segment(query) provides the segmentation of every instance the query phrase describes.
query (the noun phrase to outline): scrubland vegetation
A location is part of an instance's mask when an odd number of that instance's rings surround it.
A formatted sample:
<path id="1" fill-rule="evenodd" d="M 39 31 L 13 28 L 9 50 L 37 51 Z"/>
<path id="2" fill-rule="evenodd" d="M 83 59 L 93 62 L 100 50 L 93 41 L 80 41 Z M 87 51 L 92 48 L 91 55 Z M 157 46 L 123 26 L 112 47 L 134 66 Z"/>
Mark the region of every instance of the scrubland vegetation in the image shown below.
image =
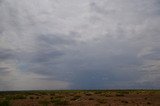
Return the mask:
<path id="1" fill-rule="evenodd" d="M 160 106 L 160 90 L 52 90 L 44 90 L 42 91 L 1 91 L 0 94 L 0 106 Z"/>

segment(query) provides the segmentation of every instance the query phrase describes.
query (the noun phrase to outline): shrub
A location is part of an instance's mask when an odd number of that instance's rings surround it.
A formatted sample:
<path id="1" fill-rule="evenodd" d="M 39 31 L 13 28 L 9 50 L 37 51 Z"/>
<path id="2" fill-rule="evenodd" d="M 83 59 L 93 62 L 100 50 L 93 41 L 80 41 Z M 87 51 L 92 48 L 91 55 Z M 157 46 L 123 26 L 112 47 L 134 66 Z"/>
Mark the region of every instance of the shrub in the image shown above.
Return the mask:
<path id="1" fill-rule="evenodd" d="M 125 94 L 129 94 L 129 91 L 118 91 L 116 95 L 117 96 L 124 96 Z"/>
<path id="2" fill-rule="evenodd" d="M 94 98 L 89 98 L 89 100 L 94 100 Z"/>
<path id="3" fill-rule="evenodd" d="M 94 94 L 100 94 L 104 92 L 101 91 L 95 91 Z"/>
<path id="4" fill-rule="evenodd" d="M 124 93 L 122 92 L 118 92 L 117 91 L 116 96 L 124 96 Z"/>
<path id="5" fill-rule="evenodd" d="M 66 97 L 62 95 L 59 95 L 55 96 L 55 98 L 62 98 Z"/>
<path id="6" fill-rule="evenodd" d="M 68 101 L 61 99 L 55 99 L 50 102 L 54 103 L 56 105 L 68 105 L 70 103 Z"/>
<path id="7" fill-rule="evenodd" d="M 150 103 L 152 102 L 147 102 L 148 105 L 152 104 Z"/>
<path id="8" fill-rule="evenodd" d="M 103 104 L 107 103 L 107 100 L 105 99 L 99 99 L 96 101 Z"/>
<path id="9" fill-rule="evenodd" d="M 22 99 L 26 99 L 26 96 L 22 95 L 16 95 L 12 96 L 6 96 L 5 99 L 8 100 L 9 100 Z"/>
<path id="10" fill-rule="evenodd" d="M 93 94 L 89 93 L 85 93 L 86 96 L 91 96 Z"/>
<path id="11" fill-rule="evenodd" d="M 48 106 L 48 105 L 50 102 L 46 100 L 41 100 L 43 101 L 39 101 L 39 104 L 42 104 L 44 106 Z"/>
<path id="12" fill-rule="evenodd" d="M 6 95 L 5 100 L 12 100 L 13 98 L 13 96 L 7 96 Z"/>
<path id="13" fill-rule="evenodd" d="M 124 96 L 124 94 L 116 94 L 116 96 Z"/>
<path id="14" fill-rule="evenodd" d="M 49 95 L 54 96 L 55 96 L 55 93 L 52 93 Z"/>
<path id="15" fill-rule="evenodd" d="M 10 101 L 8 100 L 3 100 L 5 101 L 0 101 L 0 106 L 10 106 Z"/>
<path id="16" fill-rule="evenodd" d="M 39 99 L 39 97 L 36 97 L 36 99 Z"/>
<path id="17" fill-rule="evenodd" d="M 105 97 L 113 97 L 109 94 L 106 94 Z"/>
<path id="18" fill-rule="evenodd" d="M 123 101 L 125 100 L 121 101 L 123 103 L 128 103 L 128 101 Z"/>
<path id="19" fill-rule="evenodd" d="M 30 99 L 34 99 L 35 98 L 31 96 Z"/>
<path id="20" fill-rule="evenodd" d="M 14 99 L 26 99 L 26 96 L 22 95 L 17 95 L 12 98 Z"/>
<path id="21" fill-rule="evenodd" d="M 75 96 L 70 100 L 76 100 L 80 98 L 82 96 L 77 95 Z"/>

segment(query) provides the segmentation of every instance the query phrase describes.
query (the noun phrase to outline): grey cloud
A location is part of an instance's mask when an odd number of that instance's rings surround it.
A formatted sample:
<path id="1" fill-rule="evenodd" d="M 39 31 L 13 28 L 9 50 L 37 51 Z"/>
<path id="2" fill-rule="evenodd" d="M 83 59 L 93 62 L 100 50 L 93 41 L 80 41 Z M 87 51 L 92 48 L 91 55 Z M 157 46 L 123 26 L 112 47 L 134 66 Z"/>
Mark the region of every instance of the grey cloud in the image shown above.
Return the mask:
<path id="1" fill-rule="evenodd" d="M 37 63 L 45 62 L 49 62 L 50 60 L 54 60 L 54 59 L 59 57 L 63 55 L 64 55 L 64 53 L 59 51 L 53 50 L 43 50 L 45 51 L 42 50 L 40 51 L 38 51 L 32 58 L 32 62 L 39 62 Z"/>
<path id="2" fill-rule="evenodd" d="M 89 89 L 89 86 L 93 86 L 90 88 L 108 88 L 112 86 L 110 85 L 109 87 L 107 83 L 112 82 L 114 82 L 115 83 L 114 87 L 116 88 L 117 87 L 115 82 L 118 82 L 123 83 L 127 81 L 131 81 L 129 82 L 132 83 L 138 78 L 141 76 L 139 73 L 137 68 L 141 65 L 143 61 L 139 59 L 138 58 L 133 48 L 124 47 L 124 45 L 122 46 L 119 44 L 118 43 L 117 47 L 114 45 L 112 45 L 113 48 L 115 46 L 117 49 L 120 48 L 122 49 L 122 53 L 117 53 L 117 55 L 112 54 L 108 55 L 106 53 L 106 56 L 101 54 L 101 53 L 100 50 L 102 49 L 97 49 L 97 52 L 95 53 L 100 53 L 100 54 L 94 55 L 93 56 L 94 53 L 92 52 L 94 48 L 92 48 L 86 47 L 89 45 L 85 45 L 86 48 L 90 50 L 83 50 L 85 51 L 79 54 L 78 52 L 74 53 L 75 54 L 79 56 L 79 57 L 74 56 L 76 55 L 71 55 L 66 64 L 67 64 L 67 67 L 65 69 L 66 71 L 70 71 L 71 76 L 69 76 L 69 78 L 66 74 L 65 78 L 67 76 L 69 81 L 70 79 L 73 84 L 72 87 L 75 86 L 78 90 L 78 88 L 83 89 Z M 95 44 L 93 45 L 99 48 L 100 48 L 101 45 L 98 45 L 98 46 Z M 117 51 L 119 50 L 115 50 L 115 52 Z M 77 48 L 80 49 L 80 48 L 81 47 Z"/>
<path id="3" fill-rule="evenodd" d="M 123 57 L 122 59 L 116 58 L 112 59 L 114 58 L 109 59 L 107 57 L 104 62 L 99 61 L 95 60 L 93 60 L 87 63 L 87 65 L 82 67 L 79 67 L 79 64 L 71 64 L 76 68 L 73 68 L 71 65 L 70 68 L 73 69 L 75 69 L 71 71 L 73 72 L 72 77 L 70 77 L 70 79 L 73 84 L 73 86 L 76 86 L 77 88 L 84 89 L 89 89 L 89 86 L 93 86 L 91 88 L 95 89 L 98 88 L 109 88 L 110 86 L 109 87 L 110 82 L 116 82 L 123 83 L 127 81 L 131 81 L 129 82 L 132 83 L 138 78 L 141 76 L 136 68 L 138 67 L 138 65 L 133 64 L 131 59 L 127 64 L 123 63 Z M 115 85 L 113 84 L 115 88 L 118 87 L 115 83 Z M 81 63 L 81 64 L 86 62 L 86 60 Z M 73 71 L 75 70 L 75 72 Z M 119 63 L 120 62 L 122 63 Z"/>
<path id="4" fill-rule="evenodd" d="M 29 60 L 32 64 L 30 64 L 30 68 L 27 70 L 30 70 L 35 73 L 43 75 L 54 75 L 54 74 L 58 76 L 57 73 L 58 75 L 57 71 L 62 71 L 57 68 L 58 67 L 60 67 L 57 65 L 61 64 L 61 61 L 66 54 L 66 51 L 62 49 L 61 50 L 57 50 L 64 47 L 62 46 L 66 46 L 73 43 L 71 39 L 59 36 L 52 34 L 48 34 L 46 35 L 41 35 L 37 37 L 36 42 L 38 49 L 33 53 L 27 55 L 30 55 Z M 60 48 L 57 48 L 58 47 Z"/>
<path id="5" fill-rule="evenodd" d="M 0 49 L 0 90 L 11 90 L 12 89 L 12 85 L 10 81 L 6 79 L 11 76 L 11 70 L 12 70 L 10 66 L 11 65 L 5 65 L 9 62 L 6 62 L 14 59 L 15 59 L 15 52 L 9 49 L 1 48 Z"/>
<path id="6" fill-rule="evenodd" d="M 6 76 L 11 73 L 10 72 L 9 70 L 8 72 L 9 68 L 7 67 L 0 67 L 0 76 Z"/>
<path id="7" fill-rule="evenodd" d="M 1 91 L 12 90 L 12 86 L 9 81 L 2 81 L 1 79 L 0 83 L 1 87 L 0 88 Z"/>
<path id="8" fill-rule="evenodd" d="M 160 49 L 158 48 L 153 48 L 155 49 L 151 50 L 151 53 L 144 55 L 142 58 L 150 60 L 160 60 Z"/>
<path id="9" fill-rule="evenodd" d="M 49 46 L 50 45 L 54 46 L 61 45 L 67 45 L 75 43 L 76 42 L 72 39 L 74 38 L 70 38 L 66 36 L 66 37 L 60 34 L 45 34 L 47 35 L 42 35 L 38 36 L 37 42 L 39 42 L 43 44 L 45 44 Z"/>
<path id="10" fill-rule="evenodd" d="M 56 85 L 61 82 L 67 84 L 67 87 L 73 89 L 84 89 L 127 88 L 158 88 L 159 80 L 159 64 L 160 51 L 158 46 L 159 44 L 159 5 L 158 0 L 141 0 L 143 1 L 136 0 L 132 1 L 126 0 L 122 1 L 118 0 L 113 1 L 111 0 L 93 0 L 95 1 L 83 0 L 79 1 L 71 0 L 66 4 L 65 0 L 57 1 L 45 0 L 41 1 L 37 0 L 20 1 L 16 0 L 8 1 L 10 0 L 3 0 L 0 5 L 0 13 L 1 11 L 0 20 L 1 23 L 0 28 L 0 41 L 2 38 L 2 44 L 0 50 L 0 73 L 7 76 L 11 77 L 18 80 L 7 79 L 3 78 L 0 82 L 1 88 L 7 87 L 7 89 L 14 87 L 13 84 L 19 84 L 20 89 L 25 89 L 26 85 L 22 82 L 32 81 L 39 82 L 43 81 L 41 88 L 54 88 L 54 86 L 47 85 L 46 82 L 56 81 Z M 36 88 L 36 86 L 32 87 L 33 83 L 29 86 L 32 88 Z M 12 69 L 13 75 L 10 75 L 11 69 Z M 44 83 L 48 87 L 42 87 Z M 68 83 L 72 84 L 68 87 Z"/>
<path id="11" fill-rule="evenodd" d="M 34 65 L 28 65 L 31 66 L 27 69 L 30 71 L 34 73 L 42 75 L 53 76 L 53 78 L 55 74 L 58 78 L 58 73 L 59 73 L 63 74 L 62 73 L 60 69 L 57 69 L 57 62 L 56 64 L 53 60 L 53 62 L 43 63 L 31 63 Z"/>
<path id="12" fill-rule="evenodd" d="M 20 69 L 24 71 L 23 72 L 27 73 L 29 72 L 38 74 L 43 75 L 53 75 L 54 70 L 56 69 L 56 65 L 60 63 L 61 57 L 63 57 L 65 54 L 65 52 L 57 50 L 54 48 L 46 48 L 43 46 L 40 47 L 40 48 L 33 52 L 29 53 L 20 52 L 17 56 L 16 60 L 17 59 L 18 60 Z"/>
<path id="13" fill-rule="evenodd" d="M 91 11 L 94 11 L 99 14 L 108 15 L 110 13 L 114 14 L 115 12 L 115 10 L 106 10 L 102 7 L 98 6 L 97 3 L 93 2 L 91 2 L 90 5 Z"/>
<path id="14" fill-rule="evenodd" d="M 100 70 L 93 70 L 91 71 L 85 70 L 81 71 L 79 71 L 72 76 L 73 77 L 72 81 L 73 83 L 72 87 L 76 89 L 96 89 L 100 88 L 103 89 L 105 88 L 107 84 L 106 85 L 106 80 L 102 78 L 105 76 L 106 77 L 104 74 L 105 73 L 97 72 Z"/>
<path id="15" fill-rule="evenodd" d="M 10 79 L 8 78 L 11 74 L 11 69 L 8 67 L 6 67 L 0 66 L 0 90 L 12 90 L 12 83 L 8 80 L 7 79 L 7 78 Z"/>
<path id="16" fill-rule="evenodd" d="M 11 49 L 6 49 L 0 48 L 0 59 L 1 61 L 9 59 L 13 59 L 15 55 L 14 56 L 14 51 L 10 50 Z"/>

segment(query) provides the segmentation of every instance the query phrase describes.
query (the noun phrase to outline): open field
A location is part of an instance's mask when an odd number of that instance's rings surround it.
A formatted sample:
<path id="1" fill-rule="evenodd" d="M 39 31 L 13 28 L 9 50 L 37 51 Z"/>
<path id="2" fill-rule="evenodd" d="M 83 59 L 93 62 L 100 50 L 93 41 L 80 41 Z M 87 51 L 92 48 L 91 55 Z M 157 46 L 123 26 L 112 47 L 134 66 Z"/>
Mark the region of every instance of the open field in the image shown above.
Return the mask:
<path id="1" fill-rule="evenodd" d="M 65 105 L 72 106 L 160 106 L 160 90 L 52 90 L 46 90 L 42 91 L 1 91 L 0 94 L 0 106 L 67 106 Z"/>

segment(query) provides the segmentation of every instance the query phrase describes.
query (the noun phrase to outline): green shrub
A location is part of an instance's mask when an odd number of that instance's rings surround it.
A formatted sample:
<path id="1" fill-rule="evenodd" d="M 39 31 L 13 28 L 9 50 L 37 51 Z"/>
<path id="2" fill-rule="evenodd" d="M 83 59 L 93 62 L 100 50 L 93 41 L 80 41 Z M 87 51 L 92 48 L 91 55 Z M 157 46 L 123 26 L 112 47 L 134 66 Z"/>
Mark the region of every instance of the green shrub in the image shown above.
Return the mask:
<path id="1" fill-rule="evenodd" d="M 125 93 L 122 91 L 120 91 L 116 93 L 116 96 L 124 96 Z"/>
<path id="2" fill-rule="evenodd" d="M 70 103 L 68 101 L 61 99 L 55 99 L 50 102 L 54 103 L 56 105 L 68 105 Z"/>
<path id="3" fill-rule="evenodd" d="M 101 91 L 94 91 L 94 94 L 100 94 L 104 92 Z"/>
<path id="4" fill-rule="evenodd" d="M 0 106 L 10 106 L 10 101 L 8 100 L 3 100 L 5 101 L 0 101 Z"/>
<path id="5" fill-rule="evenodd" d="M 62 98 L 66 97 L 62 95 L 59 95 L 55 96 L 55 98 Z"/>
<path id="6" fill-rule="evenodd" d="M 26 99 L 26 96 L 22 95 L 17 95 L 12 98 L 14 99 Z"/>
<path id="7" fill-rule="evenodd" d="M 55 96 L 55 93 L 52 93 L 49 95 L 54 96 Z"/>
<path id="8" fill-rule="evenodd" d="M 9 100 L 22 99 L 26 99 L 26 96 L 22 95 L 16 95 L 12 96 L 6 96 L 5 99 L 8 100 Z"/>
<path id="9" fill-rule="evenodd" d="M 6 95 L 5 100 L 10 100 L 14 99 L 13 96 L 7 96 Z"/>
<path id="10" fill-rule="evenodd" d="M 129 94 L 131 92 L 127 91 L 117 91 L 116 94 L 116 96 L 124 96 L 125 94 Z"/>

